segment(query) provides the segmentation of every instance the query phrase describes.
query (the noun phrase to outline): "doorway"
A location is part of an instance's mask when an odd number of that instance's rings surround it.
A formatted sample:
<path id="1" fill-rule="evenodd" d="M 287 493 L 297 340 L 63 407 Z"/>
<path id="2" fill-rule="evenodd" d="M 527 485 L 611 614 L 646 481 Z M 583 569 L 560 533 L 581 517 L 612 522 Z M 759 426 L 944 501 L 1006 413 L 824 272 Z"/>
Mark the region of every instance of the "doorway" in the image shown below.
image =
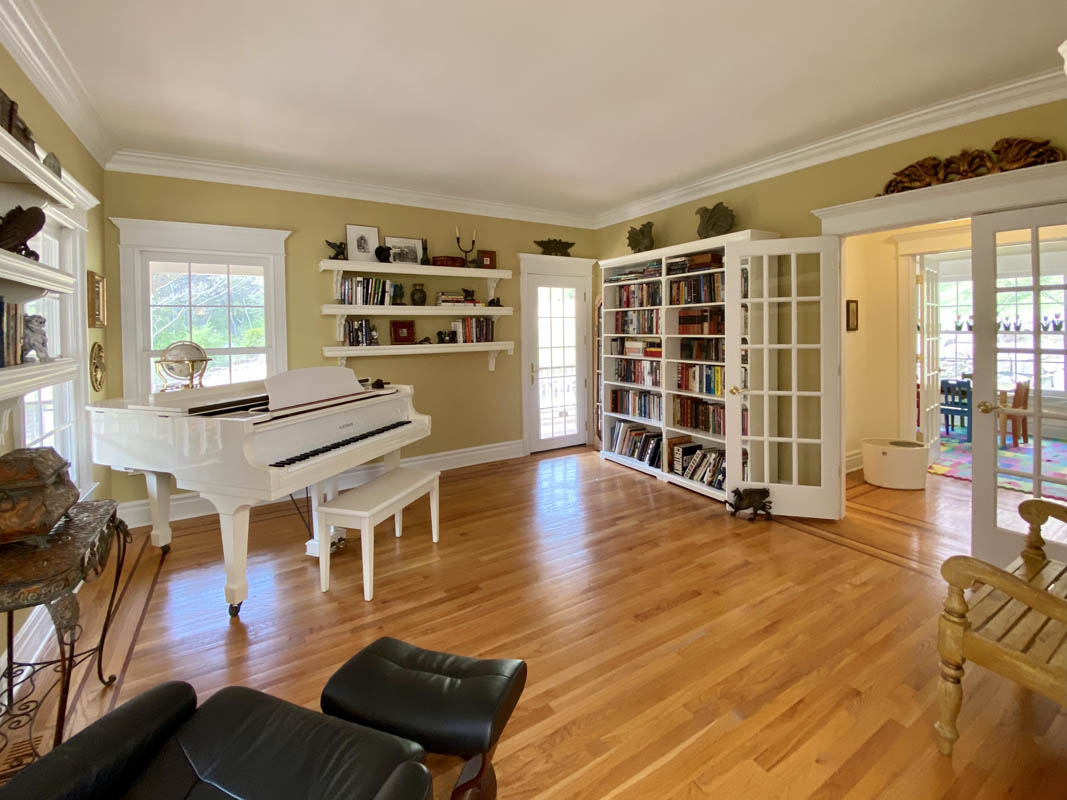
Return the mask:
<path id="1" fill-rule="evenodd" d="M 534 452 L 585 444 L 588 439 L 589 328 L 591 317 L 589 276 L 524 273 L 521 279 L 524 370 L 523 379 L 524 435 L 528 452 Z"/>

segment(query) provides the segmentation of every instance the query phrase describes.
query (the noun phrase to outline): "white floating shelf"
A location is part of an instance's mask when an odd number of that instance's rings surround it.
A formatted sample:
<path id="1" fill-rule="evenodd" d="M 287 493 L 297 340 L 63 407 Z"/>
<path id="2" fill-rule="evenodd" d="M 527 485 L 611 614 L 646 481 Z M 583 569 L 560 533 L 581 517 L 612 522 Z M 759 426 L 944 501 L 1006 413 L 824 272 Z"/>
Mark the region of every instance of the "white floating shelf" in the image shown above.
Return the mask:
<path id="1" fill-rule="evenodd" d="M 40 388 L 74 379 L 78 370 L 78 363 L 72 358 L 60 358 L 48 363 L 30 363 L 0 368 L 0 403 L 15 400 Z"/>
<path id="2" fill-rule="evenodd" d="M 497 356 L 503 351 L 510 355 L 514 353 L 514 341 L 498 341 L 492 342 L 441 344 L 426 344 L 363 346 L 323 346 L 323 355 L 328 358 L 337 357 L 340 365 L 344 366 L 348 357 L 373 357 L 441 354 L 463 352 L 487 352 L 489 360 L 489 371 L 494 371 Z"/>
<path id="3" fill-rule="evenodd" d="M 436 306 L 373 305 L 339 304 L 323 304 L 321 313 L 325 316 L 385 316 L 389 317 L 428 316 L 444 317 L 451 316 L 483 316 L 490 317 L 509 316 L 513 314 L 513 307 L 471 306 Z"/>
<path id="4" fill-rule="evenodd" d="M 39 159 L 5 130 L 0 127 L 0 184 L 24 184 L 34 195 L 38 195 L 40 203 L 52 202 L 67 208 L 74 208 L 76 198 L 74 191 L 68 186 Z M 26 201 L 23 205 L 33 204 Z"/>
<path id="5" fill-rule="evenodd" d="M 37 299 L 49 291 L 61 293 L 71 293 L 75 290 L 76 280 L 74 276 L 9 251 L 0 249 L 0 294 L 7 302 L 24 303 Z"/>
<path id="6" fill-rule="evenodd" d="M 446 267 L 406 263 L 358 261 L 324 259 L 319 262 L 319 271 L 343 271 L 373 274 L 408 274 L 429 277 L 454 277 L 481 278 L 492 280 L 510 279 L 513 273 L 509 270 L 460 267 Z"/>

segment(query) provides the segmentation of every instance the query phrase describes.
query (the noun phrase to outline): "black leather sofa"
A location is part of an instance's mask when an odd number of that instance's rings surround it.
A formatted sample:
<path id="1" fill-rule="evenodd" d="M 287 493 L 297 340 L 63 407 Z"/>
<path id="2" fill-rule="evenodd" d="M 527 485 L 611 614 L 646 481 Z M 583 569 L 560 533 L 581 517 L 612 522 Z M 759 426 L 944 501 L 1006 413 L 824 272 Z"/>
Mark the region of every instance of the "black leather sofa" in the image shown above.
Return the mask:
<path id="1" fill-rule="evenodd" d="M 432 790 L 431 777 L 423 763 L 424 748 L 409 740 L 303 708 L 247 688 L 231 687 L 221 690 L 198 707 L 193 687 L 179 681 L 157 686 L 112 711 L 22 771 L 0 790 L 0 800 L 269 800 L 430 800 Z"/>

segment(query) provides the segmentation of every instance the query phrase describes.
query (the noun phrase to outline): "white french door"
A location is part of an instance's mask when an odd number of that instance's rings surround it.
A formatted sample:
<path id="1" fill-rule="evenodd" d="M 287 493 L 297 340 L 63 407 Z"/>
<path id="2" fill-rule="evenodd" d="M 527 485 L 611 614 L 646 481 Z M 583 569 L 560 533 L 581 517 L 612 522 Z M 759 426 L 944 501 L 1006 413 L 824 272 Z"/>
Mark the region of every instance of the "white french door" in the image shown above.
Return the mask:
<path id="1" fill-rule="evenodd" d="M 941 437 L 941 406 L 942 400 L 940 358 L 940 306 L 939 265 L 935 261 L 920 255 L 917 259 L 916 271 L 917 335 L 918 339 L 916 379 L 918 388 L 918 427 L 923 443 L 928 447 L 928 462 L 932 463 L 940 457 Z"/>
<path id="2" fill-rule="evenodd" d="M 727 440 L 728 486 L 769 486 L 775 514 L 839 519 L 844 513 L 840 356 L 842 335 L 838 237 L 821 237 L 730 243 L 726 248 L 727 308 L 740 311 L 726 316 L 727 352 L 727 431 L 741 431 Z"/>
<path id="3" fill-rule="evenodd" d="M 590 323 L 589 278 L 532 274 L 524 276 L 523 330 L 525 363 L 524 386 L 525 432 L 528 449 L 532 452 L 583 444 L 587 442 L 588 385 L 589 365 L 588 329 Z"/>
<path id="4" fill-rule="evenodd" d="M 1020 502 L 1030 496 L 1067 500 L 1067 471 L 1059 448 L 1067 435 L 1067 392 L 1065 387 L 1067 270 L 1067 203 L 980 215 L 972 218 L 972 256 L 974 285 L 975 395 L 973 466 L 972 552 L 975 556 L 1003 566 L 1018 556 L 1027 527 L 1016 511 Z M 1067 558 L 1067 526 L 1052 519 L 1043 529 L 1050 557 Z"/>

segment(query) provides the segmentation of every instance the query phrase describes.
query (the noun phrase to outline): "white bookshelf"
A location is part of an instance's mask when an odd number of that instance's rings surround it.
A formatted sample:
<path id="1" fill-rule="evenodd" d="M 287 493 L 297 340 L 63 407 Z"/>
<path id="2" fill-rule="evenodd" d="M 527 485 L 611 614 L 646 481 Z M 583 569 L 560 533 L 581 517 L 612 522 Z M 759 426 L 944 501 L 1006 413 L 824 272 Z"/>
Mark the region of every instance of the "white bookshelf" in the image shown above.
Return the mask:
<path id="1" fill-rule="evenodd" d="M 709 344 L 726 338 L 724 333 L 679 334 L 679 315 L 691 310 L 725 318 L 738 310 L 727 308 L 724 291 L 722 300 L 672 304 L 670 291 L 672 282 L 702 277 L 710 281 L 721 274 L 725 290 L 726 268 L 721 266 L 668 275 L 667 266 L 672 259 L 711 252 L 725 264 L 725 248 L 732 243 L 778 238 L 778 234 L 757 230 L 747 230 L 602 261 L 604 303 L 601 321 L 601 368 L 604 392 L 602 418 L 603 442 L 601 456 L 606 460 L 623 465 L 714 499 L 726 500 L 726 489 L 742 480 L 740 466 L 727 462 L 727 480 L 721 490 L 667 470 L 667 440 L 684 436 L 706 448 L 726 450 L 727 436 L 740 437 L 740 431 L 719 433 L 691 428 L 675 420 L 674 398 L 723 407 L 725 413 L 725 379 L 722 395 L 677 386 L 677 370 L 680 365 L 691 364 L 706 368 L 726 368 L 725 359 L 682 358 L 683 343 L 687 341 Z M 652 433 L 662 436 L 658 467 L 613 450 L 615 425 L 622 422 L 639 424 Z M 657 418 L 611 411 L 613 395 L 616 391 L 646 394 L 657 398 L 661 413 Z M 659 383 L 653 386 L 626 380 L 616 373 L 619 362 L 631 364 L 644 361 L 659 365 Z M 653 332 L 621 333 L 616 326 L 616 315 L 630 312 L 654 320 Z M 658 285 L 658 302 L 633 300 L 632 304 L 624 300 L 622 288 Z M 629 340 L 659 345 L 660 353 L 650 356 L 611 352 Z M 626 275 L 640 267 L 649 274 L 635 275 L 622 280 L 612 280 L 613 276 Z"/>
<path id="2" fill-rule="evenodd" d="M 487 354 L 489 371 L 495 371 L 497 357 L 503 353 L 509 355 L 514 354 L 514 341 L 470 342 L 461 343 L 352 346 L 344 344 L 344 325 L 348 317 L 412 318 L 417 317 L 457 318 L 482 317 L 494 320 L 515 314 L 512 307 L 480 305 L 436 305 L 418 306 L 410 305 L 329 303 L 322 306 L 321 315 L 336 317 L 336 337 L 338 345 L 323 347 L 323 355 L 328 358 L 337 358 L 340 365 L 344 366 L 349 358 L 422 355 L 451 355 L 459 353 L 482 352 Z M 324 259 L 319 262 L 319 272 L 345 273 L 380 276 L 409 275 L 425 278 L 457 278 L 486 280 L 488 299 L 493 299 L 499 281 L 512 278 L 512 271 L 504 269 L 491 269 L 444 267 L 416 264 Z"/>

